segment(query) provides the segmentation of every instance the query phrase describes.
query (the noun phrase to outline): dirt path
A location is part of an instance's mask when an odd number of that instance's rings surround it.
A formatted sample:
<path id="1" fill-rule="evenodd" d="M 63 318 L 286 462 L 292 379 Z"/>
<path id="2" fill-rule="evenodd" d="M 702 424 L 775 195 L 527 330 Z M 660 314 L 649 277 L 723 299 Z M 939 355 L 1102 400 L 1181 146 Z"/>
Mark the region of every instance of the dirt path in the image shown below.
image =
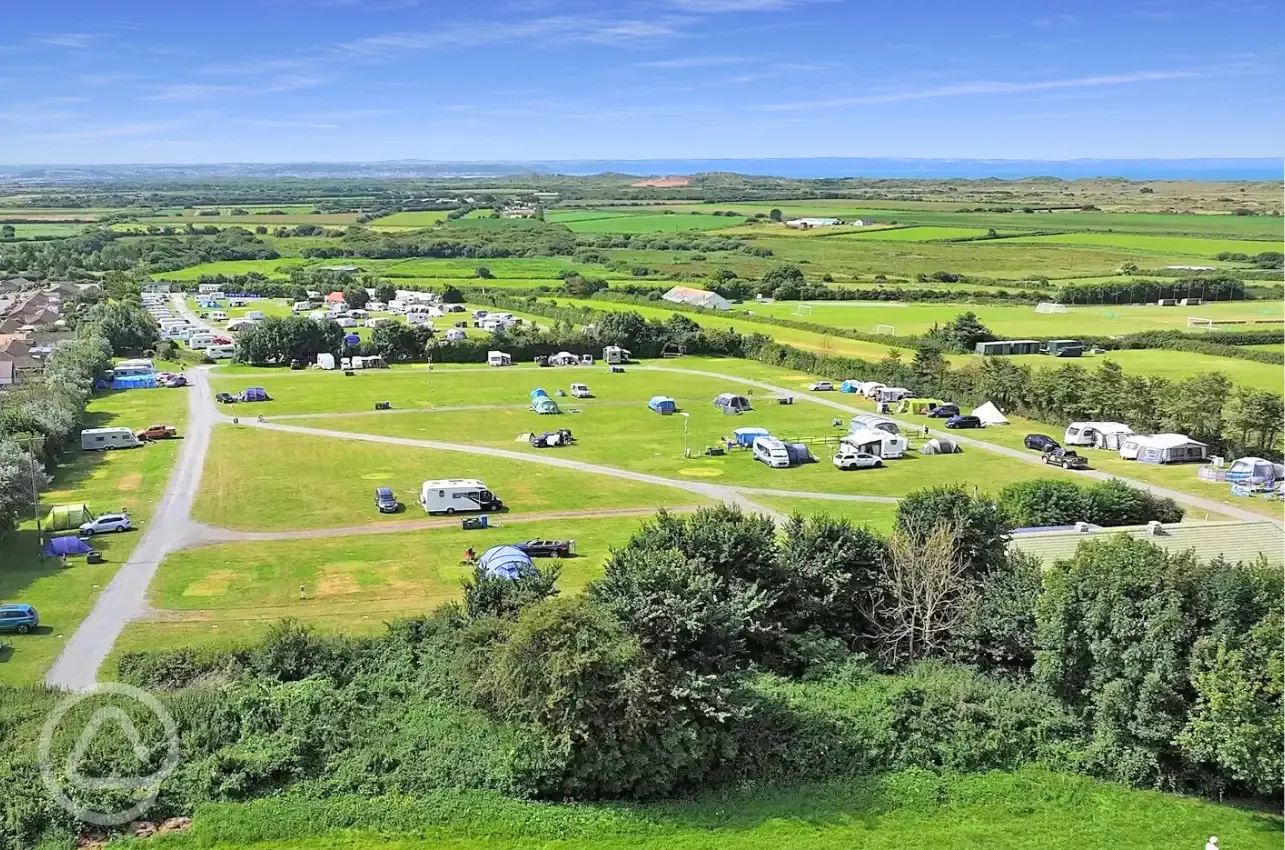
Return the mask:
<path id="1" fill-rule="evenodd" d="M 157 568 L 166 555 L 187 545 L 194 534 L 189 518 L 192 504 L 197 491 L 215 417 L 208 396 L 207 376 L 205 369 L 191 369 L 187 373 L 192 385 L 188 388 L 189 420 L 176 465 L 170 476 L 161 501 L 151 519 L 141 532 L 142 537 L 130 558 L 120 568 L 98 598 L 91 612 L 80 624 L 47 674 L 45 681 L 47 686 L 75 690 L 85 690 L 95 683 L 99 668 L 126 624 L 146 611 L 146 590 Z"/>
<path id="2" fill-rule="evenodd" d="M 1285 525 L 1279 520 L 1209 499 L 1096 470 L 1081 470 L 1073 474 L 1078 477 L 1087 477 L 1104 481 L 1116 479 L 1137 488 L 1151 492 L 1155 496 L 1169 498 L 1181 504 L 1245 521 L 1256 522 L 1271 522 L 1279 526 Z M 709 377 L 763 389 L 852 414 L 870 412 L 837 401 L 759 381 L 708 371 L 659 366 L 641 366 L 636 368 L 648 370 Z M 957 432 L 931 430 L 931 435 L 948 437 L 961 445 L 1006 456 L 1054 472 L 1060 471 L 1044 464 L 1040 458 L 1032 453 L 964 437 Z M 922 426 L 888 417 L 912 433 Z"/>

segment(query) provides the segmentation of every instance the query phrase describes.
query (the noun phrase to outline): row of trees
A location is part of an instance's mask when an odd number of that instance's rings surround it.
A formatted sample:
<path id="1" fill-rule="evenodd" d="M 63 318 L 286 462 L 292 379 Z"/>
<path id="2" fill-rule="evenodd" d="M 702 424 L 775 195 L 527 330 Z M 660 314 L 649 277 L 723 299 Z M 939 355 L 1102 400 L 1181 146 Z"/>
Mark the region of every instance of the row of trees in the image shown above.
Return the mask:
<path id="1" fill-rule="evenodd" d="M 9 274 L 22 274 L 35 279 L 86 278 L 111 270 L 145 273 L 161 273 L 213 261 L 274 259 L 279 256 L 275 250 L 243 228 L 217 228 L 212 235 L 172 236 L 140 239 L 107 229 L 92 227 L 79 236 L 47 242 L 28 242 L 0 243 L 0 269 Z"/>

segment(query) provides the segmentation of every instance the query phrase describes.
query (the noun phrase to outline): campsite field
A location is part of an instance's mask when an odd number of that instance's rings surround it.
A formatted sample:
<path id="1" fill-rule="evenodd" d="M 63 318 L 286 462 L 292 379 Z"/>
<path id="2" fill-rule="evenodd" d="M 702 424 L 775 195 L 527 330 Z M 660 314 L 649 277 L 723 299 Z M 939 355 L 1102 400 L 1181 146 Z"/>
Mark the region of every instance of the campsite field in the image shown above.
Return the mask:
<path id="1" fill-rule="evenodd" d="M 1082 364 L 1090 368 L 1099 360 L 1112 360 L 1119 363 L 1127 373 L 1141 373 L 1174 380 L 1181 380 L 1200 373 L 1220 372 L 1237 384 L 1258 389 L 1280 393 L 1285 373 L 1281 366 L 1271 364 L 1193 352 L 1152 349 L 1112 351 L 1097 357 L 1084 358 Z M 1017 362 L 1029 361 L 1038 368 L 1048 368 L 1057 365 L 1057 358 L 1030 357 L 1016 358 Z"/>
<path id="2" fill-rule="evenodd" d="M 4 635 L 7 646 L 0 651 L 0 684 L 29 684 L 39 681 L 82 619 L 88 614 L 98 595 L 132 552 L 140 537 L 139 530 L 97 538 L 91 544 L 105 554 L 104 564 L 88 565 L 82 557 L 71 558 L 65 569 L 57 558 L 41 559 L 34 520 L 25 517 L 17 530 L 0 543 L 0 600 L 32 604 L 38 611 L 43 625 L 30 635 Z M 94 515 L 125 509 L 139 528 L 150 521 L 182 442 L 170 439 L 123 452 L 91 453 L 72 448 L 57 469 L 52 488 L 41 494 L 42 518 L 53 505 L 85 503 Z M 84 427 L 145 427 L 154 423 L 175 424 L 181 430 L 187 416 L 187 390 L 151 389 L 102 393 L 90 402 Z"/>
<path id="3" fill-rule="evenodd" d="M 1251 301 L 1212 303 L 1195 307 L 1119 306 L 1113 305 L 1069 306 L 1066 313 L 1039 314 L 1033 305 L 1012 306 L 999 304 L 943 304 L 899 301 L 843 302 L 820 302 L 786 302 L 746 305 L 743 312 L 856 330 L 869 333 L 879 324 L 892 325 L 898 335 L 924 334 L 934 325 L 943 325 L 963 312 L 973 311 L 983 323 L 998 335 L 1008 338 L 1095 335 L 1109 336 L 1155 329 L 1188 331 L 1187 319 L 1190 315 L 1221 321 L 1245 321 L 1282 320 L 1282 304 L 1271 301 Z M 1227 325 L 1219 330 L 1247 330 L 1251 325 Z M 726 315 L 737 315 L 735 309 Z"/>

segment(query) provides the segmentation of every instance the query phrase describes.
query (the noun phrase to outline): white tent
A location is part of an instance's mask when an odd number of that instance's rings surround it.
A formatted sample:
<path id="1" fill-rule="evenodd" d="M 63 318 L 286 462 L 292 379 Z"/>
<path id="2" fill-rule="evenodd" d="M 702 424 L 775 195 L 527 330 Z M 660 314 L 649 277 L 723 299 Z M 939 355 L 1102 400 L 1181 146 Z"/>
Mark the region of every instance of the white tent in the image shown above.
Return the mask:
<path id="1" fill-rule="evenodd" d="M 971 411 L 973 416 L 978 417 L 983 425 L 1004 425 L 1009 424 L 1009 421 L 992 402 L 989 401 Z"/>
<path id="2" fill-rule="evenodd" d="M 330 353 L 319 353 L 317 356 L 317 365 L 324 370 L 332 370 L 336 368 L 336 365 L 334 355 Z"/>
<path id="3" fill-rule="evenodd" d="M 1285 467 L 1257 457 L 1248 457 L 1235 460 L 1227 470 L 1226 481 L 1234 482 L 1260 484 L 1268 484 L 1285 477 Z"/>

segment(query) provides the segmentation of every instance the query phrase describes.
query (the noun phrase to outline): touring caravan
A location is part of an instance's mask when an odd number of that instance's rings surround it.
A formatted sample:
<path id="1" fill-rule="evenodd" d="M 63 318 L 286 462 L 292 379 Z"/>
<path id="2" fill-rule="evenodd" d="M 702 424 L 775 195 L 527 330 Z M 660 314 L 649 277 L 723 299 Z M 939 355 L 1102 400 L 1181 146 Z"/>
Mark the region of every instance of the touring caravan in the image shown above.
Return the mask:
<path id="1" fill-rule="evenodd" d="M 323 370 L 334 370 L 336 367 L 335 356 L 331 353 L 318 353 L 316 359 L 316 365 Z"/>
<path id="2" fill-rule="evenodd" d="M 467 334 L 463 329 L 457 328 L 451 328 L 446 331 L 445 335 L 445 339 L 450 342 L 461 341 L 467 338 Z"/>
<path id="3" fill-rule="evenodd" d="M 440 513 L 453 514 L 457 512 L 494 511 L 503 508 L 502 501 L 486 488 L 485 483 L 475 479 L 444 479 L 424 481 L 421 488 L 420 503 L 426 513 Z"/>
<path id="4" fill-rule="evenodd" d="M 1071 422 L 1064 433 L 1063 445 L 1092 447 L 1102 449 L 1120 450 L 1127 438 L 1134 435 L 1133 429 L 1126 424 L 1114 422 Z"/>
<path id="5" fill-rule="evenodd" d="M 214 311 L 209 314 L 209 320 L 216 322 L 223 322 L 228 320 L 228 313 L 221 311 Z"/>
<path id="6" fill-rule="evenodd" d="M 235 354 L 235 346 L 230 344 L 224 345 L 214 345 L 208 346 L 205 350 L 205 355 L 212 360 L 231 359 Z"/>
<path id="7" fill-rule="evenodd" d="M 628 350 L 618 346 L 606 346 L 603 351 L 603 360 L 609 365 L 619 365 L 628 363 L 632 353 Z"/>
<path id="8" fill-rule="evenodd" d="M 886 459 L 895 459 L 903 457 L 908 446 L 906 437 L 877 428 L 859 428 L 841 438 L 840 446 L 862 453 L 867 453 Z"/>
<path id="9" fill-rule="evenodd" d="M 130 359 L 118 362 L 112 368 L 112 372 L 113 376 L 124 376 L 152 374 L 155 370 L 153 361 L 149 359 Z"/>
<path id="10" fill-rule="evenodd" d="M 851 419 L 850 430 L 854 431 L 868 429 L 882 430 L 892 434 L 900 434 L 900 426 L 893 420 L 887 417 L 876 414 L 858 414 Z"/>
<path id="11" fill-rule="evenodd" d="M 198 331 L 192 333 L 188 340 L 188 342 L 192 350 L 202 350 L 207 347 L 217 344 L 215 335 L 207 331 Z"/>
<path id="12" fill-rule="evenodd" d="M 488 351 L 487 360 L 488 365 L 495 367 L 499 367 L 512 365 L 512 359 L 509 354 L 499 351 Z"/>
<path id="13" fill-rule="evenodd" d="M 141 445 L 135 434 L 129 428 L 119 427 L 86 429 L 81 432 L 82 449 L 86 451 L 106 451 L 121 448 L 128 448 L 137 447 Z"/>
<path id="14" fill-rule="evenodd" d="M 309 312 L 312 308 L 311 302 L 307 301 L 297 301 L 292 306 L 292 313 L 296 314 L 301 313 Z"/>

